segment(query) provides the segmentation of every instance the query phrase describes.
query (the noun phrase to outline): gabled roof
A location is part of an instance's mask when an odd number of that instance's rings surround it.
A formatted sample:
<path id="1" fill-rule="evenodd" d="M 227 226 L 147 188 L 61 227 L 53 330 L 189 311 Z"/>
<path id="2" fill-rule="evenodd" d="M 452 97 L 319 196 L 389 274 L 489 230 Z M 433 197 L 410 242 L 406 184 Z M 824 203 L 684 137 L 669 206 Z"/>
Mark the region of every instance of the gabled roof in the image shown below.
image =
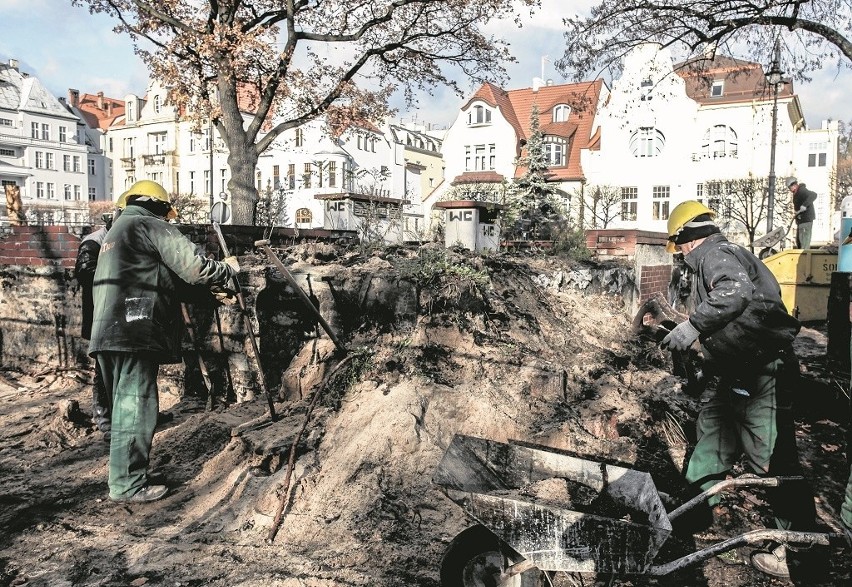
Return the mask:
<path id="1" fill-rule="evenodd" d="M 686 81 L 686 92 L 689 97 L 703 105 L 718 104 L 730 104 L 747 101 L 772 99 L 772 88 L 768 82 L 763 68 L 760 64 L 718 54 L 712 57 L 698 57 L 675 65 L 675 71 Z M 778 98 L 788 98 L 794 95 L 792 80 L 787 79 L 779 87 Z M 713 82 L 719 80 L 724 81 L 722 96 L 711 96 L 711 89 Z"/>
<path id="2" fill-rule="evenodd" d="M 20 72 L 17 67 L 4 63 L 0 63 L 0 109 L 19 110 L 40 113 L 67 119 L 76 119 L 42 84 L 38 79 Z"/>
<path id="3" fill-rule="evenodd" d="M 77 108 L 89 127 L 105 130 L 111 126 L 120 117 L 124 116 L 125 106 L 123 99 L 105 97 L 101 91 L 97 94 L 80 94 Z"/>

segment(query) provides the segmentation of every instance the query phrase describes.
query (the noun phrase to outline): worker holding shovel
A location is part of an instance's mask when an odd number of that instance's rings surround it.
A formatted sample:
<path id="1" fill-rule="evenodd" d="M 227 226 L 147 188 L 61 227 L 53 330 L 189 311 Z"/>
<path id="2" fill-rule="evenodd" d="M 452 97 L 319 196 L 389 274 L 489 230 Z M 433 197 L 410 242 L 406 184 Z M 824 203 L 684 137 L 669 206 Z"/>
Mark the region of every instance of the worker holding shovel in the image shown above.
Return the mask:
<path id="1" fill-rule="evenodd" d="M 685 263 L 694 273 L 692 294 L 695 308 L 688 319 L 675 326 L 660 344 L 665 348 L 683 352 L 698 340 L 705 358 L 706 373 L 720 376 L 717 385 L 703 394 L 697 422 L 697 443 L 687 466 L 686 480 L 705 490 L 727 475 L 743 454 L 753 473 L 763 476 L 792 476 L 801 474 L 794 434 L 789 384 L 798 376 L 798 362 L 793 354 L 792 343 L 801 325 L 788 314 L 781 298 L 780 286 L 766 266 L 747 249 L 729 242 L 714 223 L 715 213 L 698 201 L 685 201 L 673 209 L 668 221 L 668 253 L 683 253 Z M 815 523 L 815 509 L 812 493 L 804 481 L 783 484 L 768 495 L 779 529 L 811 531 Z M 789 576 L 786 547 L 777 545 L 768 551 L 752 553 L 752 566 L 764 572 L 778 576 Z M 718 495 L 709 499 L 711 507 L 719 503 Z"/>
<path id="2" fill-rule="evenodd" d="M 119 198 L 118 207 L 124 210 L 107 234 L 101 247 L 93 286 L 94 312 L 89 353 L 95 357 L 101 369 L 105 385 L 113 400 L 113 405 L 109 468 L 109 496 L 111 500 L 125 502 L 150 502 L 161 498 L 167 494 L 167 486 L 149 484 L 147 471 L 158 411 L 157 375 L 160 364 L 180 362 L 180 339 L 183 321 L 177 292 L 186 284 L 224 287 L 240 270 L 234 257 L 221 262 L 209 259 L 196 253 L 195 245 L 166 220 L 177 216 L 165 189 L 155 181 L 143 180 L 137 182 Z"/>

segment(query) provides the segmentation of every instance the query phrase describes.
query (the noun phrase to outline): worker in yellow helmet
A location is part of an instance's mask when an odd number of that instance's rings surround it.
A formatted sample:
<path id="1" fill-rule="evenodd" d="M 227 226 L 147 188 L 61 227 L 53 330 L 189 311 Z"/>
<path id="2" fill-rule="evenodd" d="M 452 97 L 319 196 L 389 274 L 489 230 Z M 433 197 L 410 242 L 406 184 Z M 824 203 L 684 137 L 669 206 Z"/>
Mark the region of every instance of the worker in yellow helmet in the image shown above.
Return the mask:
<path id="1" fill-rule="evenodd" d="M 240 270 L 234 256 L 218 262 L 197 254 L 195 244 L 166 221 L 177 216 L 166 190 L 156 182 L 144 180 L 135 183 L 116 201 L 121 213 L 105 236 L 100 250 L 93 286 L 94 309 L 89 352 L 97 360 L 107 389 L 113 400 L 112 411 L 109 468 L 109 499 L 123 502 L 147 502 L 162 498 L 167 492 L 167 486 L 148 484 L 147 466 L 158 414 L 157 373 L 160 364 L 180 362 L 180 341 L 183 325 L 178 292 L 186 290 L 185 285 L 204 285 L 223 288 Z"/>
<path id="2" fill-rule="evenodd" d="M 668 252 L 683 254 L 683 262 L 691 272 L 694 309 L 687 320 L 677 325 L 662 341 L 663 348 L 684 351 L 697 341 L 705 358 L 705 372 L 719 381 L 704 394 L 697 422 L 697 443 L 687 466 L 686 480 L 704 490 L 724 478 L 744 454 L 747 466 L 758 475 L 791 476 L 802 474 L 795 443 L 792 412 L 791 388 L 798 376 L 798 363 L 791 345 L 800 328 L 798 321 L 789 315 L 782 301 L 779 284 L 766 265 L 748 250 L 727 240 L 715 223 L 715 212 L 700 202 L 689 199 L 675 207 L 668 220 Z M 812 531 L 815 524 L 815 510 L 812 492 L 806 482 L 786 484 L 772 492 L 770 500 L 779 529 Z M 770 545 L 768 549 L 752 553 L 752 565 L 763 572 L 777 576 L 789 576 L 787 561 L 788 549 L 781 545 Z M 711 506 L 719 505 L 719 496 L 714 496 L 708 501 Z"/>

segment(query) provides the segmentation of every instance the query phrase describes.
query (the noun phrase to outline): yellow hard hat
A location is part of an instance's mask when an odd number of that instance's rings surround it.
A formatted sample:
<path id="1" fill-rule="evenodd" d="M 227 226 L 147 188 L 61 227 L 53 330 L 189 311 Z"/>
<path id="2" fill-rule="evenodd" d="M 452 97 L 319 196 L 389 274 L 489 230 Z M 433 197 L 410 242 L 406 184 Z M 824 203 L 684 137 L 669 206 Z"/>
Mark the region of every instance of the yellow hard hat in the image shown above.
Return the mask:
<path id="1" fill-rule="evenodd" d="M 683 229 L 685 225 L 697 217 L 704 214 L 709 214 L 711 218 L 715 217 L 716 213 L 700 202 L 695 200 L 687 200 L 677 205 L 672 211 L 669 217 L 667 226 L 668 240 L 666 247 L 667 252 L 672 253 L 678 252 L 674 241 Z"/>
<path id="2" fill-rule="evenodd" d="M 134 183 L 130 188 L 120 195 L 116 203 L 116 207 L 122 210 L 126 207 L 128 197 L 133 196 L 141 196 L 150 198 L 164 203 L 171 204 L 170 197 L 167 191 L 157 182 L 150 180 L 141 180 Z M 165 218 L 172 219 L 177 216 L 177 212 L 172 206 Z"/>

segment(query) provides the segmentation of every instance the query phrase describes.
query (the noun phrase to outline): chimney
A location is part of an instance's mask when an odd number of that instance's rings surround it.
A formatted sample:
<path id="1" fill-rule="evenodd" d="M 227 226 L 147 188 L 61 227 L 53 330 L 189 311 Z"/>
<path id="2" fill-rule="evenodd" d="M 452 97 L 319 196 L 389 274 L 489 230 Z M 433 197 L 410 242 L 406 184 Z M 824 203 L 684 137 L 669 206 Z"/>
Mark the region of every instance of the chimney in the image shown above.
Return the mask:
<path id="1" fill-rule="evenodd" d="M 106 103 L 106 113 L 107 117 L 112 117 L 112 113 L 113 105 L 112 101 Z"/>
<path id="2" fill-rule="evenodd" d="M 97 94 L 97 106 L 99 110 L 103 111 L 104 109 L 104 93 L 100 90 Z"/>
<path id="3" fill-rule="evenodd" d="M 533 92 L 537 92 L 544 84 L 545 83 L 543 79 L 539 77 L 534 77 L 533 80 L 532 86 L 532 90 Z"/>
<path id="4" fill-rule="evenodd" d="M 70 106 L 75 107 L 79 106 L 79 90 L 69 88 L 68 93 L 68 102 Z"/>

